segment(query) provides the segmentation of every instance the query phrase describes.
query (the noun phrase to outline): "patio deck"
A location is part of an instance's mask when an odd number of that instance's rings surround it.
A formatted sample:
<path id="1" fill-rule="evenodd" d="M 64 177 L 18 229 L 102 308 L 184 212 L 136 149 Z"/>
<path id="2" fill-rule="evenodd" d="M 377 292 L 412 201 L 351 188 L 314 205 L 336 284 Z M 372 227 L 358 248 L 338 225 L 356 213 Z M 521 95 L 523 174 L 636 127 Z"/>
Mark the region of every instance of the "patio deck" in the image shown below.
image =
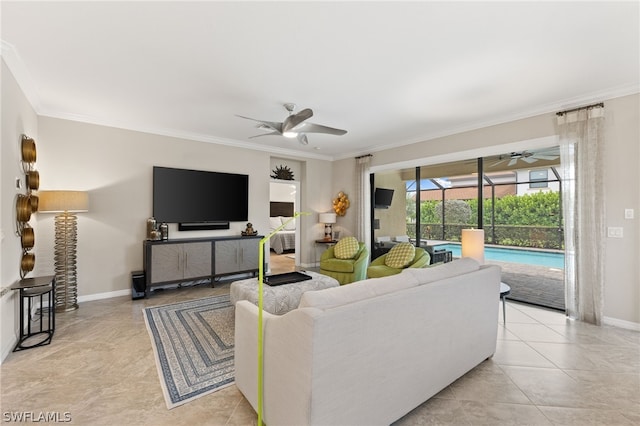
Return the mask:
<path id="1" fill-rule="evenodd" d="M 498 265 L 502 267 L 502 281 L 511 287 L 511 292 L 507 299 L 515 301 L 537 305 L 559 310 L 565 311 L 565 299 L 563 270 L 541 266 L 493 261 L 488 260 L 484 263 Z"/>

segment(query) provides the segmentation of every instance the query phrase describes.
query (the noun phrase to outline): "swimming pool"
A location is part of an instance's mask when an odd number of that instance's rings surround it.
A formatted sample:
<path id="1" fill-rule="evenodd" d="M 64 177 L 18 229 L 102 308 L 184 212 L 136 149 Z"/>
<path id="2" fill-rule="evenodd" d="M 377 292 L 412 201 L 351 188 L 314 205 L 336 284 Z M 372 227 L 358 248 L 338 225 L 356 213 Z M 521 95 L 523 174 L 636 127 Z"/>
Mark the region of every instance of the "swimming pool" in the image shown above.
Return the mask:
<path id="1" fill-rule="evenodd" d="M 485 247 L 485 259 L 506 262 L 545 266 L 552 268 L 564 269 L 564 253 L 560 252 L 556 252 L 538 251 L 522 249 L 514 249 L 503 247 Z M 453 257 L 461 257 L 461 246 L 458 244 L 441 244 L 433 247 L 436 249 L 444 249 L 452 252 Z"/>

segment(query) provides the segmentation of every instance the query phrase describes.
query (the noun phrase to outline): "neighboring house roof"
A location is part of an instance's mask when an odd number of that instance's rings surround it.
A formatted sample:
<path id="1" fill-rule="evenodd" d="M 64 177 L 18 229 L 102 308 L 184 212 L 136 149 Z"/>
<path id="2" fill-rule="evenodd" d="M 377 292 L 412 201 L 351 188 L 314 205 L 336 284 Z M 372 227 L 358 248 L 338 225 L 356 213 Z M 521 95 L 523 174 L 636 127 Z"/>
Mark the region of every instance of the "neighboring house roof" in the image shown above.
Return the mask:
<path id="1" fill-rule="evenodd" d="M 445 191 L 445 200 L 468 200 L 477 198 L 477 187 L 465 187 L 463 188 L 447 188 Z M 508 185 L 495 185 L 495 196 L 499 198 L 508 195 L 517 195 L 516 184 L 510 184 Z M 421 200 L 425 201 L 428 200 L 442 200 L 442 192 L 439 188 L 435 190 L 429 190 L 421 191 Z M 485 186 L 483 190 L 485 198 L 492 198 L 491 187 Z"/>

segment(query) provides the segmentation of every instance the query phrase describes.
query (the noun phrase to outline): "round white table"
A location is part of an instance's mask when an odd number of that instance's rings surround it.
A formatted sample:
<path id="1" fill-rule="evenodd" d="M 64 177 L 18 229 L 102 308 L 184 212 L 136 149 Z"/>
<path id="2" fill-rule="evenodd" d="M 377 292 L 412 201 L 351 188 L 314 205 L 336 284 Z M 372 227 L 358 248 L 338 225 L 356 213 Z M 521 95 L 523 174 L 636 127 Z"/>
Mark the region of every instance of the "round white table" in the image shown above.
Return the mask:
<path id="1" fill-rule="evenodd" d="M 509 285 L 506 284 L 501 282 L 500 285 L 500 299 L 502 300 L 503 308 L 503 323 L 506 324 L 506 310 L 505 297 L 510 294 L 511 289 Z"/>

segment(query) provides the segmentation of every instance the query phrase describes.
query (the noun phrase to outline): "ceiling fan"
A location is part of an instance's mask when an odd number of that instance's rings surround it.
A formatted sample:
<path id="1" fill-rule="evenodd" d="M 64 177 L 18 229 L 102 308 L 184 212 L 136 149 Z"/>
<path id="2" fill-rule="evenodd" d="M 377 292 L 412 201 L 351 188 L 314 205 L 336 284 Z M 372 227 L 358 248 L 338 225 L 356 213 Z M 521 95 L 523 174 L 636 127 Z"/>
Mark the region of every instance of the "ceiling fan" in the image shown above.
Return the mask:
<path id="1" fill-rule="evenodd" d="M 497 157 L 498 161 L 490 165 L 489 167 L 494 167 L 507 161 L 509 167 L 515 165 L 518 161 L 522 161 L 531 164 L 539 160 L 544 160 L 551 161 L 559 158 L 559 151 L 556 147 L 549 150 L 537 152 L 524 151 L 518 152 L 512 152 L 508 154 L 504 154 Z"/>
<path id="2" fill-rule="evenodd" d="M 260 123 L 257 128 L 271 131 L 268 133 L 252 136 L 250 138 L 273 135 L 281 135 L 290 138 L 297 138 L 300 143 L 304 145 L 308 145 L 307 133 L 322 133 L 336 135 L 344 135 L 348 131 L 307 122 L 305 121 L 313 116 L 313 111 L 308 108 L 302 110 L 294 114 L 295 104 L 291 103 L 286 103 L 283 105 L 289 113 L 283 122 L 275 122 L 260 120 L 244 116 L 238 115 L 238 117 L 258 122 Z"/>

